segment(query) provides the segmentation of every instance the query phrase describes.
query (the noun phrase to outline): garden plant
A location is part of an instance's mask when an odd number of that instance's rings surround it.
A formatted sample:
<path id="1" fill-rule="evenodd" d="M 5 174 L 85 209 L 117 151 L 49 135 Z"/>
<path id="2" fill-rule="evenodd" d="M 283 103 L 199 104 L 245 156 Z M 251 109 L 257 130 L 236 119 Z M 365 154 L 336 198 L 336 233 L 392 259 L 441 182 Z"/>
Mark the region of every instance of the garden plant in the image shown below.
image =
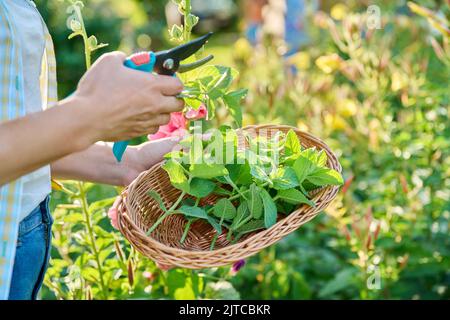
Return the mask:
<path id="1" fill-rule="evenodd" d="M 449 299 L 448 283 L 450 266 L 448 229 L 450 214 L 450 141 L 448 80 L 450 75 L 449 22 L 450 9 L 447 3 L 439 1 L 422 1 L 406 5 L 397 1 L 380 1 L 380 28 L 369 29 L 367 8 L 358 1 L 332 4 L 327 13 L 320 11 L 309 15 L 311 43 L 289 58 L 283 58 L 282 42 L 266 34 L 259 46 L 253 47 L 243 38 L 231 37 L 232 41 L 225 43 L 212 39 L 204 52 L 214 52 L 216 61 L 235 67 L 206 66 L 180 76 L 186 87 L 184 98 L 188 107 L 198 111 L 203 105 L 207 111 L 207 119 L 190 119 L 185 125 L 190 134 L 185 140 L 186 148 L 168 155 L 164 166 L 174 185 L 189 197 L 172 208 L 165 208 L 168 214 L 183 214 L 191 221 L 198 219 L 207 220 L 219 231 L 227 228 L 231 239 L 238 238 L 243 227 L 251 222 L 262 228 L 269 227 L 274 220 L 273 212 L 288 214 L 296 203 L 312 204 L 308 196 L 311 189 L 324 184 L 343 184 L 340 194 L 325 212 L 277 244 L 234 266 L 195 271 L 178 268 L 164 271 L 134 250 L 110 224 L 106 212 L 122 189 L 89 183 L 67 182 L 56 184 L 52 197 L 55 218 L 52 256 L 42 295 L 43 299 L 207 299 L 211 298 L 290 299 L 330 298 L 335 299 Z M 261 158 L 249 169 L 247 164 L 217 166 L 212 164 L 213 169 L 196 171 L 195 165 L 179 159 L 188 158 L 194 149 L 210 150 L 216 139 L 227 139 L 223 129 L 192 146 L 196 128 L 201 124 L 201 137 L 210 128 L 232 123 L 234 128 L 261 123 L 287 124 L 321 137 L 340 158 L 343 169 L 343 180 L 324 166 L 324 155 L 315 150 L 301 149 L 296 138 L 290 133 L 275 140 L 262 141 L 270 151 L 284 150 L 275 166 Z M 64 23 L 55 18 L 49 30 L 62 36 L 55 38 L 57 52 L 84 43 L 85 53 L 75 52 L 88 68 L 97 49 L 106 50 L 88 31 L 92 29 L 100 39 L 107 38 L 110 49 L 125 48 L 131 53 L 134 48 L 111 36 L 98 17 L 104 13 L 117 19 L 114 29 L 121 25 L 125 34 L 131 28 L 120 19 L 119 9 L 105 0 L 96 0 L 85 4 L 49 1 L 49 6 L 65 11 L 69 4 L 69 26 L 77 37 L 68 42 Z M 183 26 L 172 26 L 168 35 L 175 43 L 152 36 L 156 44 L 167 46 L 187 41 L 198 19 L 190 12 L 189 1 L 176 1 L 185 20 Z M 211 208 L 199 205 L 201 198 L 221 191 L 223 199 Z M 59 79 L 72 79 L 67 63 L 63 60 L 59 62 Z M 126 0 L 135 15 L 145 10 L 145 5 L 139 1 Z M 310 171 L 304 169 L 298 159 L 309 159 Z M 63 95 L 70 92 L 66 83 L 61 88 Z M 227 57 L 215 54 L 224 51 Z M 315 170 L 325 175 L 315 176 Z"/>

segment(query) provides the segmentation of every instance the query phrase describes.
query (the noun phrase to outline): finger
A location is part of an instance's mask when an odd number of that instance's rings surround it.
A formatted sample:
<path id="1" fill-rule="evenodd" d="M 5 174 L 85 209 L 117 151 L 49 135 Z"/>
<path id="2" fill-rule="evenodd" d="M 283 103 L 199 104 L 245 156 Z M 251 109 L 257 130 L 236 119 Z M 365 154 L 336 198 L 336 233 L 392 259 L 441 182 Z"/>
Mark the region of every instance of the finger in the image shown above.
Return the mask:
<path id="1" fill-rule="evenodd" d="M 184 107 L 185 103 L 183 99 L 179 99 L 174 97 L 163 97 L 165 96 L 161 97 L 159 107 L 160 105 L 160 112 L 163 113 L 170 113 L 182 111 Z"/>
<path id="2" fill-rule="evenodd" d="M 160 75 L 155 75 L 155 79 L 157 83 L 156 87 L 160 90 L 163 95 L 168 96 L 175 96 L 179 94 L 183 91 L 184 87 L 182 83 L 178 78 L 170 76 Z"/>
<path id="3" fill-rule="evenodd" d="M 112 56 L 116 59 L 122 62 L 125 61 L 126 57 L 126 54 L 124 52 L 118 51 L 113 51 L 115 52 L 111 52 L 108 54 Z"/>
<path id="4" fill-rule="evenodd" d="M 140 118 L 135 120 L 138 121 L 143 121 L 148 123 L 152 122 L 156 126 L 164 125 L 169 123 L 170 119 L 170 114 L 168 113 L 159 114 L 155 115 L 154 113 L 147 113 L 143 115 L 139 117 Z"/>
<path id="5" fill-rule="evenodd" d="M 135 123 L 134 129 L 131 131 L 129 133 L 126 137 L 126 140 L 129 140 L 138 137 L 150 134 L 152 134 L 158 131 L 159 127 L 154 125 L 153 122 L 149 121 L 140 121 L 142 122 Z"/>
<path id="6" fill-rule="evenodd" d="M 96 62 L 96 64 L 97 64 L 104 61 L 112 63 L 118 63 L 122 65 L 123 65 L 123 61 L 127 58 L 126 57 L 125 53 L 118 51 L 113 51 L 115 52 L 111 52 L 103 54 Z"/>

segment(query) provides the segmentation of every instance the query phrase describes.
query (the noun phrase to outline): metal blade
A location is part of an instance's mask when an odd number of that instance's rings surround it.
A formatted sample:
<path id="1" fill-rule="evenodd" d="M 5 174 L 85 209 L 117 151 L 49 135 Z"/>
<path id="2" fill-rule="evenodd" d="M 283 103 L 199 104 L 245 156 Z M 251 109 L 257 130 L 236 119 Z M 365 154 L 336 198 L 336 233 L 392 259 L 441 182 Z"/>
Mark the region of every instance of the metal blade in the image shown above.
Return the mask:
<path id="1" fill-rule="evenodd" d="M 178 71 L 180 73 L 184 73 L 195 69 L 205 64 L 214 59 L 214 57 L 213 55 L 209 55 L 209 56 L 189 64 L 180 65 Z"/>
<path id="2" fill-rule="evenodd" d="M 174 48 L 168 51 L 167 51 L 166 55 L 169 57 L 176 59 L 180 61 L 184 60 L 196 53 L 196 52 L 202 48 L 202 47 L 212 35 L 214 33 L 210 32 L 209 33 L 199 38 L 189 42 L 185 44 Z"/>

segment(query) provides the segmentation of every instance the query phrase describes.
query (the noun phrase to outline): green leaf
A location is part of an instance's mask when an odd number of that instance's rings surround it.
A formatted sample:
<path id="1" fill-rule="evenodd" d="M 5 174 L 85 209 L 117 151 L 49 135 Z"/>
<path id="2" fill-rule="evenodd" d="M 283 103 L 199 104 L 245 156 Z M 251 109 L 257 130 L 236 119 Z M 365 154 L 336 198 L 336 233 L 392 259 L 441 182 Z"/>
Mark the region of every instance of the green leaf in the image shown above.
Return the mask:
<path id="1" fill-rule="evenodd" d="M 278 191 L 278 197 L 287 202 L 291 204 L 298 204 L 303 203 L 307 204 L 311 206 L 315 206 L 314 202 L 310 201 L 302 192 L 296 189 L 289 189 L 287 190 L 282 190 Z"/>
<path id="2" fill-rule="evenodd" d="M 289 131 L 286 137 L 285 148 L 285 154 L 287 157 L 295 155 L 299 155 L 301 151 L 301 144 L 299 139 L 297 135 L 293 130 L 289 130 Z"/>
<path id="3" fill-rule="evenodd" d="M 323 150 L 321 150 L 318 155 L 317 158 L 317 166 L 321 167 L 325 167 L 327 163 L 328 159 L 326 152 Z"/>
<path id="4" fill-rule="evenodd" d="M 206 179 L 211 179 L 217 177 L 228 175 L 228 171 L 223 164 L 214 164 L 202 163 L 200 164 L 192 164 L 190 167 L 190 172 L 193 177 L 196 177 Z"/>
<path id="5" fill-rule="evenodd" d="M 159 206 L 163 211 L 167 211 L 167 208 L 166 208 L 162 199 L 159 193 L 153 190 L 149 190 L 147 194 L 157 202 Z"/>
<path id="6" fill-rule="evenodd" d="M 190 218 L 197 218 L 207 220 L 218 233 L 221 234 L 222 232 L 221 226 L 217 223 L 213 217 L 209 216 L 204 208 L 203 208 L 192 206 L 182 205 L 176 212 L 176 213 L 180 213 Z"/>
<path id="7" fill-rule="evenodd" d="M 358 277 L 357 270 L 348 268 L 343 270 L 339 271 L 332 280 L 327 283 L 320 289 L 319 293 L 319 297 L 323 298 L 350 287 L 358 282 L 357 275 Z"/>
<path id="8" fill-rule="evenodd" d="M 112 197 L 110 198 L 104 199 L 94 202 L 89 205 L 88 211 L 90 215 L 92 215 L 98 211 L 101 210 L 105 210 L 105 208 L 111 206 L 114 202 L 116 199 L 116 197 Z"/>
<path id="9" fill-rule="evenodd" d="M 198 198 L 202 198 L 207 196 L 213 192 L 216 187 L 216 185 L 213 181 L 199 178 L 193 178 L 190 184 L 189 192 L 188 193 L 193 196 Z"/>
<path id="10" fill-rule="evenodd" d="M 256 179 L 262 182 L 268 182 L 272 185 L 272 181 L 271 180 L 264 169 L 260 166 L 256 164 L 254 165 L 252 165 L 250 171 L 251 175 Z"/>
<path id="11" fill-rule="evenodd" d="M 183 154 L 183 152 L 181 151 L 172 151 L 164 155 L 164 159 L 174 159 L 178 160 L 182 158 Z"/>
<path id="12" fill-rule="evenodd" d="M 226 165 L 226 167 L 229 173 L 229 175 L 233 182 L 237 185 L 248 185 L 252 183 L 252 176 L 250 172 L 250 165 L 247 163 L 243 164 L 234 164 Z"/>
<path id="13" fill-rule="evenodd" d="M 184 270 L 172 270 L 174 271 L 168 272 L 166 282 L 167 280 L 168 293 L 170 297 L 174 299 L 187 300 L 192 300 L 197 299 L 193 288 L 192 279 L 189 275 L 188 277 Z"/>
<path id="14" fill-rule="evenodd" d="M 248 204 L 248 208 L 250 212 L 255 219 L 257 219 L 261 218 L 263 211 L 263 205 L 262 200 L 259 194 L 260 190 L 261 189 L 254 184 L 253 183 L 250 187 L 249 200 Z"/>
<path id="15" fill-rule="evenodd" d="M 292 167 L 294 170 L 297 176 L 299 184 L 300 183 L 302 183 L 307 176 L 316 169 L 316 165 L 315 165 L 314 161 L 316 158 L 316 154 L 314 149 L 308 149 L 300 153 L 300 155 L 295 161 Z"/>
<path id="16" fill-rule="evenodd" d="M 255 231 L 266 228 L 265 227 L 265 223 L 264 220 L 252 220 L 250 221 L 239 228 L 236 231 L 242 235 L 243 234 L 249 233 Z"/>
<path id="17" fill-rule="evenodd" d="M 235 217 L 231 226 L 231 229 L 235 229 L 236 226 L 240 223 L 247 217 L 248 217 L 250 213 L 249 210 L 248 203 L 247 201 L 243 201 L 238 207 L 236 217 Z"/>
<path id="18" fill-rule="evenodd" d="M 206 88 L 212 88 L 215 86 L 219 88 L 227 88 L 231 83 L 238 75 L 238 71 L 232 68 L 218 65 L 208 65 L 195 69 L 187 74 L 190 79 L 196 79 Z M 224 81 L 218 84 L 219 80 L 223 75 L 226 75 Z M 214 79 L 216 79 L 214 83 Z"/>
<path id="19" fill-rule="evenodd" d="M 264 189 L 260 188 L 260 195 L 263 202 L 264 212 L 264 220 L 265 226 L 267 229 L 274 225 L 276 223 L 277 217 L 277 209 L 275 203 L 269 193 Z"/>
<path id="20" fill-rule="evenodd" d="M 248 90 L 246 89 L 242 89 L 240 90 L 234 91 L 227 94 L 223 96 L 224 105 L 225 104 L 233 118 L 236 122 L 238 126 L 238 127 L 242 127 L 242 110 L 241 103 L 242 99 L 246 97 Z"/>
<path id="21" fill-rule="evenodd" d="M 208 83 L 207 87 L 208 95 L 211 99 L 216 100 L 224 96 L 225 93 L 231 85 L 233 79 L 231 75 L 231 68 L 226 68 L 223 73 L 213 78 L 213 80 Z"/>
<path id="22" fill-rule="evenodd" d="M 162 167 L 168 174 L 171 182 L 173 186 L 177 187 L 176 188 L 185 192 L 189 192 L 189 185 L 188 181 L 181 164 L 178 162 L 172 159 L 166 161 L 164 165 Z"/>
<path id="23" fill-rule="evenodd" d="M 280 190 L 284 190 L 294 188 L 300 185 L 299 184 L 299 183 L 296 173 L 294 169 L 290 167 L 285 167 L 287 168 L 279 168 L 276 173 L 275 177 L 273 179 L 273 185 L 275 189 Z"/>
<path id="24" fill-rule="evenodd" d="M 343 179 L 340 173 L 332 169 L 326 168 L 322 168 L 315 170 L 312 174 L 307 176 L 306 179 L 313 184 L 317 186 L 334 185 L 342 185 L 343 183 Z"/>
<path id="25" fill-rule="evenodd" d="M 178 212 L 181 213 L 187 217 L 195 218 L 208 219 L 208 216 L 205 210 L 199 207 L 182 205 L 177 211 L 176 209 L 177 214 Z"/>
<path id="26" fill-rule="evenodd" d="M 233 218 L 237 215 L 236 209 L 233 205 L 230 200 L 226 199 L 220 199 L 215 205 L 213 211 L 214 215 L 219 218 L 224 218 L 222 219 L 228 220 L 235 219 Z"/>
<path id="27" fill-rule="evenodd" d="M 231 196 L 232 194 L 232 192 L 228 190 L 218 186 L 214 189 L 213 193 L 220 196 Z"/>
<path id="28" fill-rule="evenodd" d="M 208 119 L 206 120 L 210 120 L 214 118 L 215 117 L 216 107 L 216 103 L 211 99 L 207 99 L 206 103 L 206 107 L 208 112 Z"/>
<path id="29" fill-rule="evenodd" d="M 204 103 L 202 101 L 196 98 L 189 98 L 185 97 L 184 100 L 186 105 L 196 110 Z"/>
<path id="30" fill-rule="evenodd" d="M 208 218 L 207 218 L 209 223 L 211 224 L 218 234 L 221 234 L 222 233 L 222 229 L 221 225 L 213 218 L 214 217 L 208 216 Z"/>

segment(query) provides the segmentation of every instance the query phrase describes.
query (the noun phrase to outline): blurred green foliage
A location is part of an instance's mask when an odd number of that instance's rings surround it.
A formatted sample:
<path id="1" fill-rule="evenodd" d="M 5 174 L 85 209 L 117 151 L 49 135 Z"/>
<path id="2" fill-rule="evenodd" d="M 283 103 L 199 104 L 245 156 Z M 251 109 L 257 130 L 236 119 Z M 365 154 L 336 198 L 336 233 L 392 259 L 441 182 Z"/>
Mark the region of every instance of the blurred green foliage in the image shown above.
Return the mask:
<path id="1" fill-rule="evenodd" d="M 150 261 L 136 253 L 117 231 L 112 230 L 106 215 L 107 209 L 119 189 L 87 183 L 82 191 L 87 193 L 86 209 L 94 227 L 97 257 L 93 252 L 83 207 L 75 183 L 67 183 L 68 192 L 54 191 L 52 204 L 55 218 L 52 258 L 42 295 L 46 299 L 91 299 L 166 298 L 170 299 L 219 298 L 290 299 L 332 298 L 337 299 L 449 299 L 450 241 L 449 236 L 450 200 L 450 102 L 448 89 L 450 76 L 448 36 L 432 27 L 425 18 L 413 14 L 402 1 L 380 1 L 381 29 L 367 30 L 366 4 L 351 0 L 340 6 L 326 1 L 324 6 L 331 15 L 321 12 L 309 17 L 312 43 L 287 61 L 280 57 L 276 39 L 266 38 L 263 45 L 256 49 L 235 35 L 222 35 L 211 42 L 207 50 L 218 54 L 219 62 L 227 64 L 230 58 L 240 71 L 239 87 L 249 87 L 250 93 L 245 104 L 244 124 L 280 123 L 296 126 L 323 139 L 340 156 L 346 182 L 340 195 L 324 213 L 275 245 L 248 260 L 246 266 L 234 276 L 227 268 L 193 271 L 180 269 L 161 271 Z M 149 48 L 148 35 L 153 49 L 166 46 L 166 26 L 163 14 L 164 1 L 118 1 L 86 0 L 85 18 L 88 31 L 111 45 L 99 53 L 119 49 L 129 52 Z M 82 41 L 66 39 L 70 32 L 66 26 L 65 3 L 56 0 L 46 1 L 38 0 L 37 4 L 49 25 L 56 46 L 61 97 L 72 92 L 84 69 Z M 439 19 L 448 19 L 450 10 L 445 1 L 424 0 L 418 3 L 440 12 Z M 101 288 L 95 261 L 99 257 L 107 291 Z"/>

